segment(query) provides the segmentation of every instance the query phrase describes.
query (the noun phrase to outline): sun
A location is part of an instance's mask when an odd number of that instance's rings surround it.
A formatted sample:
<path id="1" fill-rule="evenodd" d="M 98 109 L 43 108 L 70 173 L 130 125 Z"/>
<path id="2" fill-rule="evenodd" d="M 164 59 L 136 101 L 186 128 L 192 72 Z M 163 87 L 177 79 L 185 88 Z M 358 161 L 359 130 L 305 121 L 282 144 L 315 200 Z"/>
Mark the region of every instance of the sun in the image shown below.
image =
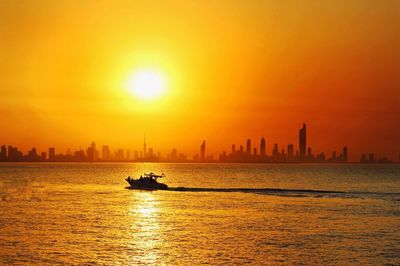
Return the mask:
<path id="1" fill-rule="evenodd" d="M 142 70 L 138 70 L 129 75 L 126 82 L 126 87 L 129 92 L 138 98 L 142 100 L 152 100 L 158 98 L 164 94 L 166 90 L 166 79 L 162 72 L 150 69 L 144 69 Z"/>

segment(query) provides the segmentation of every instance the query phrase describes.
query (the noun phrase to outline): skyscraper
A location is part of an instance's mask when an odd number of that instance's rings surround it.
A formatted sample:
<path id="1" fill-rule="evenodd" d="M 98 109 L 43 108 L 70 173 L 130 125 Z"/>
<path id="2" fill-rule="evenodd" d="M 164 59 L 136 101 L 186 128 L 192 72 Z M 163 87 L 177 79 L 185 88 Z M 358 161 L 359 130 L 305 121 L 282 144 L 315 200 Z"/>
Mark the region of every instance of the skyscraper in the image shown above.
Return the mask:
<path id="1" fill-rule="evenodd" d="M 38 160 L 38 156 L 36 148 L 33 148 L 29 151 L 28 152 L 27 156 L 29 161 L 34 161 Z"/>
<path id="2" fill-rule="evenodd" d="M 300 158 L 301 160 L 305 160 L 306 158 L 306 125 L 307 124 L 303 123 L 303 127 L 299 130 L 299 140 Z"/>
<path id="3" fill-rule="evenodd" d="M 110 150 L 108 145 L 103 145 L 102 150 L 102 159 L 105 161 L 109 161 L 111 159 L 111 155 Z"/>
<path id="4" fill-rule="evenodd" d="M 348 150 L 346 145 L 343 149 L 343 160 L 344 162 L 348 162 Z"/>
<path id="5" fill-rule="evenodd" d="M 247 155 L 251 155 L 251 140 L 249 139 L 247 139 L 246 147 L 246 151 Z"/>
<path id="6" fill-rule="evenodd" d="M 0 161 L 6 161 L 7 155 L 7 149 L 5 145 L 3 145 L 1 146 Z"/>
<path id="7" fill-rule="evenodd" d="M 19 149 L 10 145 L 7 150 L 8 152 L 8 161 L 21 161 L 23 156 L 21 151 L 17 150 Z"/>
<path id="8" fill-rule="evenodd" d="M 97 153 L 96 146 L 95 142 L 92 142 L 90 146 L 90 147 L 87 148 L 87 157 L 89 161 L 93 161 L 97 160 Z"/>
<path id="9" fill-rule="evenodd" d="M 274 159 L 277 159 L 279 154 L 279 151 L 278 144 L 274 144 L 274 147 L 272 151 L 272 155 Z"/>
<path id="10" fill-rule="evenodd" d="M 204 139 L 200 147 L 200 158 L 203 162 L 205 160 L 205 156 L 206 144 Z"/>
<path id="11" fill-rule="evenodd" d="M 289 160 L 293 159 L 294 155 L 294 146 L 293 144 L 289 144 L 287 148 L 287 157 Z"/>
<path id="12" fill-rule="evenodd" d="M 125 160 L 124 153 L 124 149 L 119 148 L 119 150 L 118 148 L 115 152 L 115 156 L 114 159 L 118 161 L 122 161 Z"/>
<path id="13" fill-rule="evenodd" d="M 148 153 L 148 157 L 151 158 L 154 156 L 154 152 L 153 148 L 149 148 Z"/>
<path id="14" fill-rule="evenodd" d="M 50 147 L 49 150 L 49 161 L 54 161 L 55 159 L 55 149 L 54 147 Z"/>
<path id="15" fill-rule="evenodd" d="M 370 153 L 368 159 L 370 163 L 375 162 L 375 158 L 374 153 Z"/>
<path id="16" fill-rule="evenodd" d="M 143 151 L 143 157 L 146 157 L 147 155 L 147 150 L 146 141 L 145 134 L 144 136 Z"/>
<path id="17" fill-rule="evenodd" d="M 262 137 L 260 143 L 260 155 L 263 159 L 266 155 L 266 142 L 264 138 L 265 137 Z"/>

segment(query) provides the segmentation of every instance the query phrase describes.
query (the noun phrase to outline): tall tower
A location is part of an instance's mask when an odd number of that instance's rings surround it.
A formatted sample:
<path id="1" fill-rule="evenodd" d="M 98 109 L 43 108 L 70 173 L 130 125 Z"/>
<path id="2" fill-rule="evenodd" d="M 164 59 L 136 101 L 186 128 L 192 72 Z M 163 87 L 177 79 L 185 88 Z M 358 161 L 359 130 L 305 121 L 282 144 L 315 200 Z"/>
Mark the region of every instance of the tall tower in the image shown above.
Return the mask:
<path id="1" fill-rule="evenodd" d="M 262 137 L 260 143 L 260 154 L 263 159 L 266 155 L 266 142 L 264 138 L 265 137 Z"/>
<path id="2" fill-rule="evenodd" d="M 246 147 L 246 151 L 247 155 L 251 155 L 251 140 L 249 139 L 247 139 Z"/>
<path id="3" fill-rule="evenodd" d="M 305 160 L 306 158 L 306 125 L 307 124 L 303 123 L 303 127 L 299 130 L 299 140 L 300 158 L 301 160 Z"/>
<path id="4" fill-rule="evenodd" d="M 49 150 L 49 158 L 48 156 L 49 160 L 50 161 L 55 160 L 55 149 L 54 147 L 50 147 Z"/>
<path id="5" fill-rule="evenodd" d="M 206 144 L 204 139 L 200 147 L 200 154 L 201 154 L 200 158 L 203 162 L 205 160 L 205 156 Z"/>
<path id="6" fill-rule="evenodd" d="M 278 144 L 274 144 L 274 147 L 272 153 L 275 160 L 278 156 L 279 152 Z"/>
<path id="7" fill-rule="evenodd" d="M 106 161 L 110 160 L 110 153 L 109 146 L 107 145 L 103 145 L 102 150 L 102 158 L 105 162 Z"/>
<path id="8" fill-rule="evenodd" d="M 147 152 L 146 137 L 144 133 L 144 137 L 143 150 L 143 157 L 145 158 L 147 156 Z"/>
<path id="9" fill-rule="evenodd" d="M 294 146 L 293 144 L 289 144 L 287 148 L 287 157 L 288 159 L 292 159 L 294 155 Z"/>
<path id="10" fill-rule="evenodd" d="M 343 149 L 343 160 L 344 162 L 348 162 L 348 149 L 346 145 Z"/>
<path id="11" fill-rule="evenodd" d="M 93 161 L 97 160 L 97 156 L 96 155 L 97 151 L 96 150 L 96 146 L 95 142 L 92 142 L 90 146 L 90 147 L 87 148 L 87 157 L 89 161 Z"/>
<path id="12" fill-rule="evenodd" d="M 0 161 L 6 161 L 7 155 L 7 149 L 5 145 L 2 145 L 1 148 L 0 157 Z"/>

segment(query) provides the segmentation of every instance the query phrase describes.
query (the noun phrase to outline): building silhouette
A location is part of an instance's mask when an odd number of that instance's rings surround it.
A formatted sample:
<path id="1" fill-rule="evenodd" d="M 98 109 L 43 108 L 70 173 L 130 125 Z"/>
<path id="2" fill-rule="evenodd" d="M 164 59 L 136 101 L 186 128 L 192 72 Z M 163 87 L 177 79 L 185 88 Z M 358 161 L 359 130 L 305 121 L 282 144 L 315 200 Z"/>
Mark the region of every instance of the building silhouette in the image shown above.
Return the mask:
<path id="1" fill-rule="evenodd" d="M 55 149 L 54 147 L 50 147 L 49 150 L 49 161 L 55 161 L 56 158 Z"/>
<path id="2" fill-rule="evenodd" d="M 37 152 L 36 148 L 32 148 L 29 152 L 28 150 L 27 158 L 25 158 L 29 161 L 40 161 L 40 157 L 37 153 Z"/>
<path id="3" fill-rule="evenodd" d="M 251 146 L 252 139 L 246 139 L 245 145 L 236 144 L 232 144 L 230 153 L 225 150 L 215 158 L 212 154 L 206 155 L 206 142 L 204 139 L 200 146 L 200 153 L 193 155 L 193 161 L 245 163 L 301 163 L 305 162 L 320 163 L 328 162 L 333 163 L 347 163 L 349 160 L 348 147 L 344 146 L 340 152 L 333 151 L 330 157 L 326 156 L 324 152 L 315 153 L 312 147 L 307 147 L 306 125 L 304 122 L 302 127 L 299 131 L 299 150 L 295 150 L 294 144 L 288 144 L 286 152 L 282 147 L 279 151 L 279 146 L 276 142 L 273 146 L 271 155 L 267 155 L 266 145 L 266 141 L 264 137 L 260 138 L 259 149 Z M 108 145 L 103 145 L 101 151 L 101 158 L 99 158 L 99 152 L 96 148 L 96 144 L 93 141 L 88 148 L 83 150 L 81 149 L 74 151 L 68 148 L 65 154 L 61 153 L 57 154 L 55 147 L 50 147 L 47 154 L 44 152 L 40 152 L 35 148 L 29 149 L 25 155 L 17 147 L 2 145 L 0 148 L 0 162 L 39 162 L 43 161 L 56 162 L 82 162 L 105 161 L 159 162 L 183 162 L 187 161 L 187 156 L 181 152 L 179 154 L 175 148 L 163 158 L 160 152 L 152 148 L 148 148 L 144 136 L 143 148 L 142 152 L 140 148 L 131 153 L 129 149 L 113 149 L 112 151 Z M 373 153 L 366 153 L 361 156 L 360 163 L 394 163 L 385 156 L 377 156 Z"/>
<path id="4" fill-rule="evenodd" d="M 204 161 L 205 160 L 206 144 L 205 140 L 204 139 L 200 147 L 200 157 L 201 161 Z"/>
<path id="5" fill-rule="evenodd" d="M 246 150 L 247 156 L 250 156 L 251 154 L 251 140 L 249 139 L 247 139 L 246 146 Z"/>
<path id="6" fill-rule="evenodd" d="M 312 161 L 313 160 L 312 149 L 310 146 L 307 151 L 307 159 L 308 161 Z"/>
<path id="7" fill-rule="evenodd" d="M 1 146 L 0 155 L 0 161 L 6 161 L 7 157 L 7 149 L 5 145 L 3 145 Z"/>
<path id="8" fill-rule="evenodd" d="M 143 158 L 147 157 L 147 151 L 146 138 L 144 134 L 143 150 L 142 158 L 143 156 Z"/>
<path id="9" fill-rule="evenodd" d="M 264 138 L 265 137 L 262 137 L 260 143 L 260 154 L 261 158 L 265 158 L 266 156 L 266 142 Z"/>
<path id="10" fill-rule="evenodd" d="M 348 149 L 346 145 L 343 149 L 343 160 L 344 162 L 348 162 Z"/>
<path id="11" fill-rule="evenodd" d="M 111 159 L 111 153 L 108 145 L 103 145 L 102 148 L 102 159 L 105 161 L 110 161 Z"/>
<path id="12" fill-rule="evenodd" d="M 124 153 L 124 149 L 123 149 L 120 148 L 116 150 L 115 153 L 114 157 L 116 161 L 124 161 L 125 159 Z"/>
<path id="13" fill-rule="evenodd" d="M 294 160 L 294 146 L 293 144 L 289 144 L 287 148 L 287 159 L 291 161 Z"/>
<path id="14" fill-rule="evenodd" d="M 8 148 L 7 153 L 8 151 L 7 158 L 8 156 L 8 161 L 21 161 L 23 160 L 23 156 L 22 152 L 18 150 L 19 149 L 10 145 Z"/>
<path id="15" fill-rule="evenodd" d="M 307 124 L 303 123 L 303 127 L 299 130 L 299 144 L 300 156 L 300 160 L 305 160 L 306 158 L 306 125 Z"/>
<path id="16" fill-rule="evenodd" d="M 95 161 L 97 159 L 96 152 L 97 152 L 96 150 L 96 146 L 95 142 L 92 142 L 90 146 L 90 147 L 87 148 L 87 155 L 88 161 Z"/>
<path id="17" fill-rule="evenodd" d="M 272 155 L 275 160 L 279 159 L 278 158 L 279 151 L 278 144 L 277 145 L 275 142 L 274 147 L 272 151 Z"/>

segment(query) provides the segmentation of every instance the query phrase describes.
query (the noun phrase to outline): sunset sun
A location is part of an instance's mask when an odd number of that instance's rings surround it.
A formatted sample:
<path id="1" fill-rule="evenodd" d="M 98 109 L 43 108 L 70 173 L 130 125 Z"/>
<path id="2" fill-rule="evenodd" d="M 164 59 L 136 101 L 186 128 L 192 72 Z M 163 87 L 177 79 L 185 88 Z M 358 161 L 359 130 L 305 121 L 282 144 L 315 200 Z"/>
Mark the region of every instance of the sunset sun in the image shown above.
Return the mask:
<path id="1" fill-rule="evenodd" d="M 163 73 L 156 70 L 151 70 L 147 69 L 145 70 L 139 70 L 134 72 L 128 76 L 126 83 L 126 87 L 128 91 L 136 97 L 142 100 L 152 100 L 161 97 L 165 93 L 166 89 L 166 79 Z"/>

